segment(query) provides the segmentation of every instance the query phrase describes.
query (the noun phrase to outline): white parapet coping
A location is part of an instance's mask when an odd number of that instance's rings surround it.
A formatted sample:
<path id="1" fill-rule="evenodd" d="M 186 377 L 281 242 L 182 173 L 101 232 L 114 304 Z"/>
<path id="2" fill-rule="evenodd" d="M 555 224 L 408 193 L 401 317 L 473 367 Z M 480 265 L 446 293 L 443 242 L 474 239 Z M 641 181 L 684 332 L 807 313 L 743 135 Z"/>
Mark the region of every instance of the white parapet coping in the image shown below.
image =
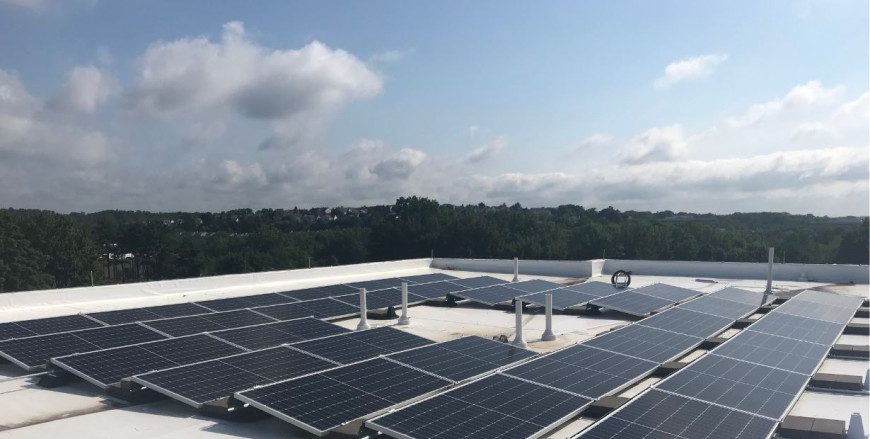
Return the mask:
<path id="1" fill-rule="evenodd" d="M 519 268 L 519 276 L 542 276 L 587 278 L 600 275 L 605 260 L 570 261 L 562 260 L 523 260 Z M 450 270 L 507 274 L 514 274 L 514 259 L 469 259 L 447 258 L 434 258 L 432 262 L 431 268 Z"/>

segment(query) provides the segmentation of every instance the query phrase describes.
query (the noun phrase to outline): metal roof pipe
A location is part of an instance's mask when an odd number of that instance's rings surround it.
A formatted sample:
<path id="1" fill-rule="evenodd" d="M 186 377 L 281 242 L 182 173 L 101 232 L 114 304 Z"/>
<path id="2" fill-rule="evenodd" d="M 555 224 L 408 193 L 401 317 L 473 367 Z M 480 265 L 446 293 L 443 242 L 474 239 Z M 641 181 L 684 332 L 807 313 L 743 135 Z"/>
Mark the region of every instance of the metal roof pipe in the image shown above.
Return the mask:
<path id="1" fill-rule="evenodd" d="M 518 282 L 518 259 L 516 256 L 514 259 L 514 276 L 512 282 Z"/>
<path id="2" fill-rule="evenodd" d="M 402 314 L 398 321 L 398 325 L 410 325 L 410 319 L 408 316 L 408 286 L 407 282 L 402 282 L 401 287 L 402 310 Z"/>
<path id="3" fill-rule="evenodd" d="M 528 346 L 527 345 L 523 338 L 522 327 L 522 310 L 523 302 L 520 300 L 515 300 L 516 329 L 514 340 L 512 344 L 518 347 L 524 348 Z"/>
<path id="4" fill-rule="evenodd" d="M 767 283 L 765 293 L 772 293 L 772 281 L 774 258 L 774 246 L 769 248 L 768 272 Z"/>
<path id="5" fill-rule="evenodd" d="M 552 330 L 552 294 L 549 293 L 545 295 L 545 323 L 546 321 L 545 330 L 541 337 L 541 341 L 552 341 L 557 339 Z"/>
<path id="6" fill-rule="evenodd" d="M 362 330 L 369 329 L 370 327 L 367 322 L 367 316 L 366 293 L 366 288 L 360 288 L 360 320 L 356 330 Z"/>

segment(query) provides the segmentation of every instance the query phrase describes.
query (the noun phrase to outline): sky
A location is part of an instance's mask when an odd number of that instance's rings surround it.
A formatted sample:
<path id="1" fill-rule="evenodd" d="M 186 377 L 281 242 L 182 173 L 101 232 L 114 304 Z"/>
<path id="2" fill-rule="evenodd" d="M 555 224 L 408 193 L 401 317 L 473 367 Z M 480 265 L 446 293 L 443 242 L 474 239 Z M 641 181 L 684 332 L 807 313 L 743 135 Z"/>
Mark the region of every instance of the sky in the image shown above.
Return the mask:
<path id="1" fill-rule="evenodd" d="M 454 204 L 520 204 L 533 207 L 573 204 L 599 208 L 707 213 L 771 211 L 836 216 L 870 214 L 870 95 L 868 91 L 868 2 L 860 0 L 543 2 L 269 1 L 0 0 L 0 207 L 49 209 L 61 212 L 106 210 L 194 211 L 390 204 L 399 196 L 419 195 Z"/>

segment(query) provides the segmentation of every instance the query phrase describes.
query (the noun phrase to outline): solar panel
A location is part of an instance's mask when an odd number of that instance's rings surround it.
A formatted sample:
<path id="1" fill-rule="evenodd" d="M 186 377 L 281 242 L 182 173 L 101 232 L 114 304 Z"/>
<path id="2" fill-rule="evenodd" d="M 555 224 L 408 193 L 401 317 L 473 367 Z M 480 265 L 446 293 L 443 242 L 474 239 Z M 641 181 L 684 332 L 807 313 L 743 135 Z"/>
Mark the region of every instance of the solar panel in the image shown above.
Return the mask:
<path id="1" fill-rule="evenodd" d="M 556 289 L 565 286 L 562 284 L 556 283 L 538 279 L 530 280 L 505 284 L 507 287 L 527 293 L 536 293 L 544 291 Z"/>
<path id="2" fill-rule="evenodd" d="M 786 370 L 808 375 L 812 374 L 827 355 L 830 346 L 800 341 L 769 334 L 751 331 L 743 331 L 716 348 L 714 352 L 718 355 Z"/>
<path id="3" fill-rule="evenodd" d="M 697 337 L 707 338 L 721 332 L 733 324 L 734 320 L 728 318 L 705 314 L 685 309 L 677 308 L 673 308 L 644 319 L 636 323 L 645 326 Z"/>
<path id="4" fill-rule="evenodd" d="M 672 306 L 674 303 L 668 300 L 637 293 L 631 290 L 627 290 L 622 292 L 590 301 L 591 304 L 608 309 L 638 316 L 646 316 L 652 312 Z"/>
<path id="5" fill-rule="evenodd" d="M 584 345 L 590 346 L 659 363 L 668 361 L 695 347 L 704 340 L 700 338 L 636 325 L 630 325 L 586 341 Z"/>
<path id="6" fill-rule="evenodd" d="M 236 392 L 328 369 L 337 366 L 335 364 L 286 347 L 275 347 L 267 349 L 144 374 L 134 377 L 133 381 L 195 407 L 199 407 L 207 402 L 231 396 Z"/>
<path id="7" fill-rule="evenodd" d="M 479 288 L 496 285 L 506 284 L 508 281 L 496 278 L 489 276 L 481 276 L 477 277 L 455 279 L 450 282 L 461 285 L 468 288 Z"/>
<path id="8" fill-rule="evenodd" d="M 435 344 L 390 355 L 391 359 L 457 382 L 480 375 L 536 355 L 534 352 L 523 349 L 504 343 L 475 336 L 471 336 L 443 343 Z"/>
<path id="9" fill-rule="evenodd" d="M 29 331 L 39 335 L 67 332 L 83 329 L 94 328 L 100 327 L 105 325 L 82 315 L 70 315 L 65 316 L 37 319 L 13 322 L 17 325 Z"/>
<path id="10" fill-rule="evenodd" d="M 838 339 L 842 332 L 844 325 L 835 323 L 811 319 L 772 311 L 751 325 L 747 330 L 758 332 L 826 345 L 831 345 Z"/>
<path id="11" fill-rule="evenodd" d="M 849 322 L 854 316 L 856 308 L 845 308 L 834 306 L 826 306 L 815 302 L 796 300 L 789 300 L 776 308 L 777 313 L 783 313 L 813 319 L 830 322 L 843 324 Z"/>
<path id="12" fill-rule="evenodd" d="M 398 405 L 427 395 L 451 384 L 451 382 L 385 359 L 372 360 L 242 392 L 236 394 L 237 399 L 313 433 L 321 436 L 332 430 L 355 420 L 370 417 Z"/>
<path id="13" fill-rule="evenodd" d="M 244 352 L 242 349 L 204 334 L 168 339 L 148 343 L 66 356 L 52 359 L 52 363 L 98 386 L 105 388 L 127 378 L 152 371 L 223 357 Z"/>
<path id="14" fill-rule="evenodd" d="M 757 308 L 772 303 L 776 298 L 773 294 L 767 294 L 757 293 L 733 287 L 728 287 L 710 294 L 709 295 L 718 299 L 727 300 L 746 304 L 753 305 Z"/>
<path id="15" fill-rule="evenodd" d="M 552 354 L 525 363 L 507 370 L 502 373 L 578 394 L 587 397 L 596 399 L 627 386 L 656 369 L 658 363 L 606 351 L 583 345 L 575 345 Z"/>
<path id="16" fill-rule="evenodd" d="M 402 282 L 408 282 L 399 278 L 389 278 L 387 279 L 382 279 L 347 283 L 345 284 L 358 289 L 365 288 L 369 291 L 374 291 L 383 289 L 401 287 Z"/>
<path id="17" fill-rule="evenodd" d="M 597 296 L 598 297 L 602 297 L 617 293 L 625 290 L 623 289 L 614 287 L 612 284 L 603 282 L 592 281 L 564 287 L 562 288 L 566 290 Z"/>
<path id="18" fill-rule="evenodd" d="M 715 355 L 706 355 L 656 385 L 658 389 L 779 420 L 783 417 L 796 397 L 805 387 L 809 377 L 804 375 Z"/>
<path id="19" fill-rule="evenodd" d="M 482 288 L 468 290 L 452 293 L 455 296 L 491 306 L 499 303 L 512 301 L 514 298 L 527 293 L 507 287 L 503 285 L 496 285 Z"/>
<path id="20" fill-rule="evenodd" d="M 6 340 L 15 338 L 26 337 L 37 335 L 35 332 L 26 329 L 12 322 L 7 323 L 0 323 L 0 340 Z"/>
<path id="21" fill-rule="evenodd" d="M 30 370 L 45 365 L 50 358 L 91 351 L 164 339 L 163 335 L 137 324 L 126 324 L 76 331 L 72 332 L 30 337 L 0 342 L 0 354 L 21 367 Z"/>
<path id="22" fill-rule="evenodd" d="M 215 311 L 227 311 L 262 306 L 276 305 L 295 302 L 298 300 L 285 295 L 273 293 L 264 294 L 236 297 L 195 302 L 196 304 Z"/>
<path id="23" fill-rule="evenodd" d="M 450 280 L 457 279 L 457 277 L 442 273 L 433 273 L 429 274 L 410 276 L 402 276 L 401 279 L 409 282 L 409 284 L 414 283 L 419 284 L 423 284 L 441 281 L 446 281 Z"/>
<path id="24" fill-rule="evenodd" d="M 287 343 L 291 343 L 338 334 L 350 332 L 348 329 L 310 317 L 299 319 L 258 325 L 212 332 L 211 335 L 239 346 L 252 350 L 261 349 Z"/>
<path id="25" fill-rule="evenodd" d="M 181 317 L 142 322 L 142 324 L 166 334 L 176 337 L 210 331 L 261 324 L 274 321 L 275 320 L 253 311 L 243 310 L 220 312 L 196 316 Z"/>
<path id="26" fill-rule="evenodd" d="M 366 297 L 366 306 L 368 310 L 383 309 L 390 307 L 397 307 L 401 305 L 401 290 L 393 288 L 390 289 L 367 292 Z M 341 296 L 334 298 L 349 305 L 358 307 L 360 302 L 360 298 L 359 294 L 351 294 L 353 295 Z M 424 302 L 426 298 L 409 293 L 408 300 L 410 304 Z"/>
<path id="27" fill-rule="evenodd" d="M 139 321 L 152 320 L 166 318 L 204 314 L 213 312 L 207 309 L 192 303 L 181 303 L 177 304 L 138 308 L 100 312 L 87 314 L 88 316 L 110 325 L 115 325 Z"/>
<path id="28" fill-rule="evenodd" d="M 676 308 L 695 311 L 715 316 L 724 317 L 732 320 L 736 320 L 747 316 L 757 311 L 758 306 L 715 298 L 710 296 L 705 296 L 682 304 Z"/>
<path id="29" fill-rule="evenodd" d="M 373 329 L 328 337 L 294 344 L 293 347 L 342 364 L 347 364 L 405 350 L 432 344 L 432 341 L 391 327 L 381 327 Z"/>
<path id="30" fill-rule="evenodd" d="M 409 294 L 413 294 L 428 299 L 446 298 L 447 294 L 468 289 L 467 288 L 449 281 L 439 281 L 430 283 L 415 285 L 409 285 L 408 288 Z"/>
<path id="31" fill-rule="evenodd" d="M 304 289 L 279 292 L 279 294 L 303 301 L 311 300 L 350 294 L 358 291 L 358 289 L 347 285 L 340 284 L 338 285 L 332 285 L 308 288 Z"/>
<path id="32" fill-rule="evenodd" d="M 546 306 L 546 294 L 552 294 L 552 305 L 553 309 L 562 310 L 575 306 L 582 305 L 601 296 L 599 296 L 567 290 L 566 288 L 560 288 L 558 289 L 522 296 L 520 297 L 523 302 L 542 306 Z"/>
<path id="33" fill-rule="evenodd" d="M 848 296 L 812 290 L 807 290 L 794 297 L 792 300 L 806 301 L 828 306 L 840 307 L 841 308 L 855 309 L 859 307 L 863 301 L 863 297 Z"/>
<path id="34" fill-rule="evenodd" d="M 367 422 L 367 426 L 394 437 L 446 439 L 463 437 L 480 439 L 537 437 L 575 415 L 591 403 L 590 399 L 552 388 L 542 386 L 500 374 L 496 374 L 473 382 Z"/>
<path id="35" fill-rule="evenodd" d="M 648 295 L 668 300 L 674 303 L 678 303 L 701 295 L 701 292 L 693 290 L 660 283 L 654 284 L 634 289 L 634 292 Z"/>
<path id="36" fill-rule="evenodd" d="M 638 438 L 707 439 L 754 439 L 770 437 L 777 424 L 775 421 L 681 396 L 670 394 L 656 390 L 652 390 L 636 398 L 578 436 L 585 439 Z"/>

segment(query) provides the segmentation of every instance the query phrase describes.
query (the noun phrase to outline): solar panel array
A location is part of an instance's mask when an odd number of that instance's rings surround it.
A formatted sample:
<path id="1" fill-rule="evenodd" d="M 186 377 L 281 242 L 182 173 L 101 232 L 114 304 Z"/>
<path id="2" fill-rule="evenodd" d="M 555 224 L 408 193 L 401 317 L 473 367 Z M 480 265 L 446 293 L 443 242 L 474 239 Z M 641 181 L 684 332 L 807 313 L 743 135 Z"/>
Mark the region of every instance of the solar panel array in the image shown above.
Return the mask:
<path id="1" fill-rule="evenodd" d="M 396 288 L 367 292 L 366 297 L 366 308 L 369 310 L 384 309 L 390 307 L 395 307 L 400 306 L 402 302 L 401 295 L 401 290 Z M 350 295 L 336 297 L 335 299 L 351 305 L 359 306 L 360 302 L 360 294 L 352 294 Z M 408 295 L 408 304 L 422 303 L 428 299 L 426 297 L 418 296 L 409 292 Z"/>
<path id="2" fill-rule="evenodd" d="M 253 311 L 242 309 L 241 310 L 220 312 L 195 316 L 180 317 L 141 322 L 142 324 L 167 335 L 175 337 L 189 335 L 204 332 L 261 324 L 275 321 L 275 319 Z"/>
<path id="3" fill-rule="evenodd" d="M 585 305 L 592 300 L 615 294 L 621 291 L 608 283 L 600 282 L 588 282 L 569 286 L 565 286 L 551 290 L 522 296 L 523 302 L 529 303 L 542 306 L 546 305 L 546 294 L 552 294 L 552 305 L 554 309 L 561 310 L 577 306 Z"/>
<path id="4" fill-rule="evenodd" d="M 475 336 L 472 336 L 410 350 L 401 353 L 389 355 L 389 358 L 402 363 L 448 379 L 455 382 L 466 380 L 487 373 L 491 371 L 535 356 L 534 352 L 503 343 Z"/>
<path id="5" fill-rule="evenodd" d="M 298 319 L 239 328 L 212 332 L 211 335 L 246 349 L 255 350 L 278 345 L 291 343 L 350 332 L 350 330 L 312 317 Z"/>
<path id="6" fill-rule="evenodd" d="M 840 296 L 807 290 L 771 311 L 705 356 L 655 385 L 654 389 L 625 405 L 579 436 L 583 438 L 599 438 L 619 436 L 643 438 L 662 437 L 687 438 L 766 438 L 771 436 L 777 423 L 782 420 L 828 353 L 831 347 L 862 302 L 861 298 Z M 772 298 L 747 295 L 745 291 L 729 288 L 715 294 L 733 303 L 745 303 L 756 307 L 772 302 Z"/>
<path id="7" fill-rule="evenodd" d="M 381 327 L 363 331 L 357 331 L 331 337 L 293 344 L 293 347 L 340 364 L 348 364 L 373 358 L 378 356 L 432 344 L 432 341 L 392 327 Z"/>
<path id="8" fill-rule="evenodd" d="M 594 299 L 588 302 L 593 305 L 637 316 L 646 316 L 653 312 L 665 309 L 702 294 L 698 291 L 662 284 L 654 284 L 648 286 L 624 291 Z M 750 292 L 746 293 L 755 294 Z"/>

